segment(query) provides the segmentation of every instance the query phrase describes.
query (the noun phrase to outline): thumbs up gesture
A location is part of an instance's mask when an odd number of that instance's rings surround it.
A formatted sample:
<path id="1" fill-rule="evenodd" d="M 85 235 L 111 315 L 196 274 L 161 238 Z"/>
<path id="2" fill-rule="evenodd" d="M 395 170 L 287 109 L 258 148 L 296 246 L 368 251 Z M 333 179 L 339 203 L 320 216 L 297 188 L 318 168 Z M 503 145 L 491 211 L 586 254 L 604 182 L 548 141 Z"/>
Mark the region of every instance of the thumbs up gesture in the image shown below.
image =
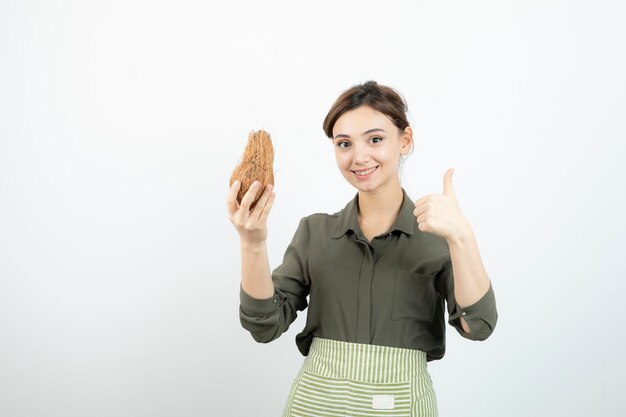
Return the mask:
<path id="1" fill-rule="evenodd" d="M 457 239 L 468 234 L 471 230 L 471 226 L 461 212 L 457 200 L 452 182 L 452 177 L 454 169 L 450 167 L 444 176 L 444 185 L 442 194 L 433 194 L 425 196 L 415 201 L 415 207 L 414 214 L 418 223 L 418 227 L 421 231 L 438 235 L 448 240 Z"/>

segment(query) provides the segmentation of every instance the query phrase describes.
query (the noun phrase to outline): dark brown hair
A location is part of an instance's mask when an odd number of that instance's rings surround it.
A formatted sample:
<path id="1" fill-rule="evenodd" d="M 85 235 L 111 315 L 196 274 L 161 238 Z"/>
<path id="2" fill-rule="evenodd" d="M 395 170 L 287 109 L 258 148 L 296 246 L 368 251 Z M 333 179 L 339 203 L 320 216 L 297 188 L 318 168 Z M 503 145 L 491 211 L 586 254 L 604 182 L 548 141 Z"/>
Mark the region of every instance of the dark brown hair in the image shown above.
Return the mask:
<path id="1" fill-rule="evenodd" d="M 383 85 L 379 85 L 376 81 L 368 81 L 362 84 L 353 86 L 341 94 L 332 106 L 323 122 L 323 129 L 327 137 L 332 139 L 334 125 L 341 115 L 348 111 L 352 110 L 364 105 L 372 108 L 384 114 L 402 131 L 409 125 L 406 115 L 408 108 L 405 100 L 398 92 L 391 88 Z"/>

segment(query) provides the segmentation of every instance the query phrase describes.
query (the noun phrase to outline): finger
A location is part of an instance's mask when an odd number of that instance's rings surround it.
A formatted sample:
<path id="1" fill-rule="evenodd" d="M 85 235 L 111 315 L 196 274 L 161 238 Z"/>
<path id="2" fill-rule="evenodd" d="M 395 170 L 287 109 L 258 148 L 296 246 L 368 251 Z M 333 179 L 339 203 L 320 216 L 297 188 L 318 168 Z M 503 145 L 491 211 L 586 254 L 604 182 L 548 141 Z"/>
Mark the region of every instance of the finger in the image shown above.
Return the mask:
<path id="1" fill-rule="evenodd" d="M 261 222 L 266 222 L 269 215 L 274 202 L 276 193 L 272 191 L 269 196 L 261 214 L 259 218 L 260 223 Z"/>
<path id="2" fill-rule="evenodd" d="M 251 214 L 251 218 L 258 220 L 261 214 L 272 191 L 273 187 L 271 184 L 266 185 L 262 195 L 256 203 L 253 209 Z"/>
<path id="3" fill-rule="evenodd" d="M 427 211 L 432 209 L 433 205 L 432 199 L 428 199 L 415 206 L 414 211 L 414 213 L 416 217 L 423 213 L 427 212 Z"/>
<path id="4" fill-rule="evenodd" d="M 425 196 L 424 196 L 415 201 L 414 204 L 416 206 L 420 205 L 425 202 L 435 197 L 435 194 L 430 194 Z"/>
<path id="5" fill-rule="evenodd" d="M 241 182 L 237 180 L 231 185 L 227 197 L 227 208 L 230 215 L 233 215 L 237 210 L 237 195 L 239 190 L 241 186 Z"/>
<path id="6" fill-rule="evenodd" d="M 445 173 L 444 178 L 444 190 L 443 194 L 451 196 L 455 196 L 454 188 L 452 182 L 452 176 L 455 168 L 451 168 Z"/>
<path id="7" fill-rule="evenodd" d="M 240 208 L 242 208 L 248 211 L 256 196 L 257 192 L 260 187 L 260 182 L 258 181 L 254 181 L 254 182 L 247 191 L 241 201 Z"/>

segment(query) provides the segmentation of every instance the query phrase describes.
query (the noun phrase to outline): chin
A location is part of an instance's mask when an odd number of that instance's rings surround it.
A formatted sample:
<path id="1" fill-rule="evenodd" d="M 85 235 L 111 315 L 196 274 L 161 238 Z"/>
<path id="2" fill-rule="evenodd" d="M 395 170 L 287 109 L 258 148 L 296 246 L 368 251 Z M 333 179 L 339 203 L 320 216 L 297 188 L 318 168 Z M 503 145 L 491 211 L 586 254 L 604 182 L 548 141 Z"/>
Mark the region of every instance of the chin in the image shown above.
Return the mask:
<path id="1" fill-rule="evenodd" d="M 360 192 L 364 192 L 369 193 L 373 192 L 380 188 L 380 184 L 365 184 L 351 183 L 352 186 Z"/>

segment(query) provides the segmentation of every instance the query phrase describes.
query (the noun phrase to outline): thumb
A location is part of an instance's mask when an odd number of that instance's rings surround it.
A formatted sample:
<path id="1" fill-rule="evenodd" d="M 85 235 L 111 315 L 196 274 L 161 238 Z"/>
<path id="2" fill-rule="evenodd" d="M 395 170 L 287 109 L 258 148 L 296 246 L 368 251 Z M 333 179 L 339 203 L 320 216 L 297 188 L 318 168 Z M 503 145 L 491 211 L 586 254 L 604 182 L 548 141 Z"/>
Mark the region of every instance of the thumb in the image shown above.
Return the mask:
<path id="1" fill-rule="evenodd" d="M 444 178 L 444 189 L 443 194 L 453 196 L 455 195 L 454 188 L 452 182 L 452 176 L 455 168 L 451 168 L 445 173 Z"/>

